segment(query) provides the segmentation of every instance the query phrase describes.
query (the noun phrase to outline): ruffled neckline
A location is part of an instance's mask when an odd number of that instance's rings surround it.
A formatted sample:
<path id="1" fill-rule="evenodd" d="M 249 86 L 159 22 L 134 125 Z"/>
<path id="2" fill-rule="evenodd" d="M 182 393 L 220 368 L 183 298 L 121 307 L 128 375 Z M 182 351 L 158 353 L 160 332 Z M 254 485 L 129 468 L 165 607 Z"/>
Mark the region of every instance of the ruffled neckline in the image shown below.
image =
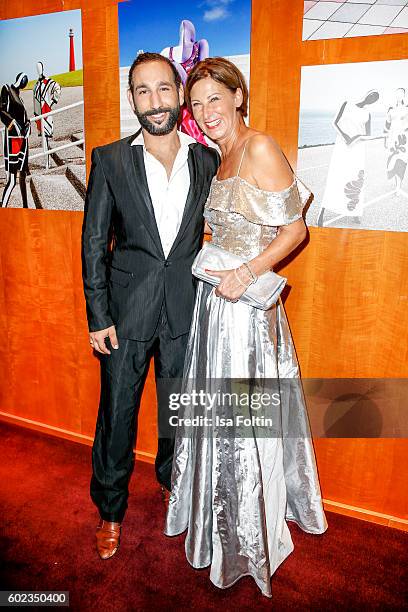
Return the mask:
<path id="1" fill-rule="evenodd" d="M 256 191 L 268 194 L 282 194 L 288 192 L 293 189 L 293 188 L 297 183 L 299 179 L 296 176 L 290 186 L 279 191 L 264 190 L 252 184 L 245 179 L 238 175 L 233 176 L 222 179 L 218 179 L 215 175 L 212 180 L 212 181 L 216 183 L 223 183 L 229 181 L 238 179 L 243 183 Z"/>
<path id="2" fill-rule="evenodd" d="M 218 179 L 215 175 L 211 184 L 210 194 L 205 207 L 206 211 L 212 210 L 224 213 L 235 213 L 240 215 L 250 222 L 258 225 L 273 226 L 288 225 L 301 217 L 301 213 L 311 194 L 307 187 L 294 175 L 293 183 L 288 187 L 280 191 L 271 191 L 260 189 L 238 175 L 223 179 Z"/>

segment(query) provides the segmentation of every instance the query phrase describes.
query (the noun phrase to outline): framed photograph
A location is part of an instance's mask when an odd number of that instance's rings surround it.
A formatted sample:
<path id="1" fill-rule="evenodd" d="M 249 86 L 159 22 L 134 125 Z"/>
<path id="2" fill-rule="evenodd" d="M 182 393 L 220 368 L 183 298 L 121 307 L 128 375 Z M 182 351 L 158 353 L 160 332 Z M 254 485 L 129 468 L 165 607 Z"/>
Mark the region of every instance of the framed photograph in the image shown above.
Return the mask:
<path id="1" fill-rule="evenodd" d="M 399 231 L 408 231 L 408 179 L 406 170 L 408 159 L 408 60 L 311 66 L 302 67 L 297 173 L 314 193 L 314 198 L 306 217 L 308 224 L 314 226 Z"/>
<path id="2" fill-rule="evenodd" d="M 83 210 L 84 204 L 86 175 L 84 145 L 82 44 L 81 11 L 75 10 L 0 21 L 0 84 L 1 90 L 0 123 L 1 141 L 0 164 L 0 195 L 2 207 L 32 208 L 48 210 Z"/>
<path id="3" fill-rule="evenodd" d="M 191 69 L 201 60 L 207 57 L 222 56 L 234 62 L 244 75 L 249 87 L 250 73 L 250 52 L 251 0 L 243 0 L 238 3 L 231 0 L 220 2 L 208 0 L 198 3 L 190 3 L 185 0 L 177 0 L 170 4 L 162 0 L 155 3 L 155 13 L 151 13 L 151 3 L 146 0 L 130 0 L 119 5 L 120 75 L 121 107 L 121 137 L 134 133 L 138 128 L 138 122 L 129 105 L 127 97 L 129 68 L 139 52 L 154 52 L 162 54 L 174 61 L 184 84 Z M 205 139 L 188 110 L 183 108 L 180 129 L 205 144 Z"/>
<path id="4" fill-rule="evenodd" d="M 408 33 L 408 0 L 304 0 L 303 40 L 312 40 L 342 38 L 402 33 Z"/>

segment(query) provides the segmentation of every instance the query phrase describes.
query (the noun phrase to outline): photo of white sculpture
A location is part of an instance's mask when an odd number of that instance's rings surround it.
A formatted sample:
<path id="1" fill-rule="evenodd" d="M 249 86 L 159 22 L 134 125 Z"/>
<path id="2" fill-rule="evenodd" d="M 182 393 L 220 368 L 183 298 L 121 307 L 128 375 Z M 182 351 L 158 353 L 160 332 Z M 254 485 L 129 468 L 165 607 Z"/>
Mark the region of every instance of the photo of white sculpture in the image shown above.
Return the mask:
<path id="1" fill-rule="evenodd" d="M 83 210 L 86 187 L 86 176 L 84 142 L 82 46 L 81 10 L 75 10 L 0 21 L 0 143 L 0 208 L 28 208 L 50 210 Z"/>
<path id="2" fill-rule="evenodd" d="M 134 133 L 139 127 L 138 121 L 130 107 L 127 96 L 129 71 L 131 63 L 140 52 L 156 52 L 168 57 L 175 65 L 180 75 L 182 83 L 185 84 L 188 75 L 196 64 L 207 57 L 222 56 L 235 63 L 244 75 L 248 86 L 250 79 L 250 50 L 251 4 L 250 0 L 245 0 L 232 4 L 232 0 L 226 0 L 216 7 L 211 0 L 204 0 L 198 3 L 190 3 L 185 0 L 175 0 L 171 4 L 163 0 L 158 0 L 154 6 L 161 19 L 160 29 L 157 25 L 157 20 L 151 16 L 151 3 L 147 0 L 129 0 L 118 5 L 120 56 L 120 96 L 121 136 L 125 137 Z M 204 144 L 212 144 L 202 133 L 185 104 L 182 108 L 179 129 Z"/>
<path id="3" fill-rule="evenodd" d="M 408 231 L 408 189 L 406 168 L 408 160 L 407 146 L 408 128 L 408 61 L 396 61 L 361 63 L 303 67 L 302 74 L 297 174 L 313 191 L 314 199 L 307 213 L 306 219 L 309 225 L 399 231 Z"/>

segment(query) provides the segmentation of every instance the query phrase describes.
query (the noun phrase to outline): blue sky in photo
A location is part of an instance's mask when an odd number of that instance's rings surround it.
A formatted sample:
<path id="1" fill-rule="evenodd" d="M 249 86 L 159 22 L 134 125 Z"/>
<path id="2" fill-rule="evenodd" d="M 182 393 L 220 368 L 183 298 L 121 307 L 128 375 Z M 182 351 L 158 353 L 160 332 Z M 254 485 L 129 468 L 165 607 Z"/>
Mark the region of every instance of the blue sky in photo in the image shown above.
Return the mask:
<path id="1" fill-rule="evenodd" d="M 250 52 L 251 6 L 251 0 L 155 0 L 132 0 L 118 4 L 119 18 L 120 66 L 129 66 L 139 50 L 155 52 L 159 52 L 165 47 L 179 45 L 179 30 L 180 22 L 184 19 L 190 20 L 195 26 L 197 39 L 206 38 L 209 43 L 211 56 L 226 56 L 240 54 L 246 54 Z"/>
<path id="2" fill-rule="evenodd" d="M 13 83 L 17 74 L 21 72 L 26 72 L 30 80 L 37 78 L 36 65 L 37 61 L 43 61 L 46 75 L 60 74 L 69 71 L 69 29 L 73 28 L 75 37 L 74 38 L 76 69 L 82 68 L 82 41 L 81 10 L 74 10 L 0 21 L 0 84 Z"/>

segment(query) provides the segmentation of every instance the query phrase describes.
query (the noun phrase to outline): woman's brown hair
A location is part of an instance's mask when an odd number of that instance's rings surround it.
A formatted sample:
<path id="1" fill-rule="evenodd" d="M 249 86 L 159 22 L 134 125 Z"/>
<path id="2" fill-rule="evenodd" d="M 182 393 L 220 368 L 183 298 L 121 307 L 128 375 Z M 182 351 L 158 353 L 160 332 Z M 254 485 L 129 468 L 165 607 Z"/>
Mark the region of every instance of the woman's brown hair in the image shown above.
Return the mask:
<path id="1" fill-rule="evenodd" d="M 222 84 L 232 92 L 235 93 L 238 88 L 242 89 L 243 99 L 242 103 L 237 110 L 241 113 L 243 117 L 247 117 L 248 101 L 248 88 L 245 82 L 245 78 L 238 68 L 231 62 L 222 57 L 206 58 L 199 62 L 189 74 L 185 87 L 185 100 L 191 112 L 191 90 L 195 83 L 205 78 L 210 77 L 214 80 Z"/>

